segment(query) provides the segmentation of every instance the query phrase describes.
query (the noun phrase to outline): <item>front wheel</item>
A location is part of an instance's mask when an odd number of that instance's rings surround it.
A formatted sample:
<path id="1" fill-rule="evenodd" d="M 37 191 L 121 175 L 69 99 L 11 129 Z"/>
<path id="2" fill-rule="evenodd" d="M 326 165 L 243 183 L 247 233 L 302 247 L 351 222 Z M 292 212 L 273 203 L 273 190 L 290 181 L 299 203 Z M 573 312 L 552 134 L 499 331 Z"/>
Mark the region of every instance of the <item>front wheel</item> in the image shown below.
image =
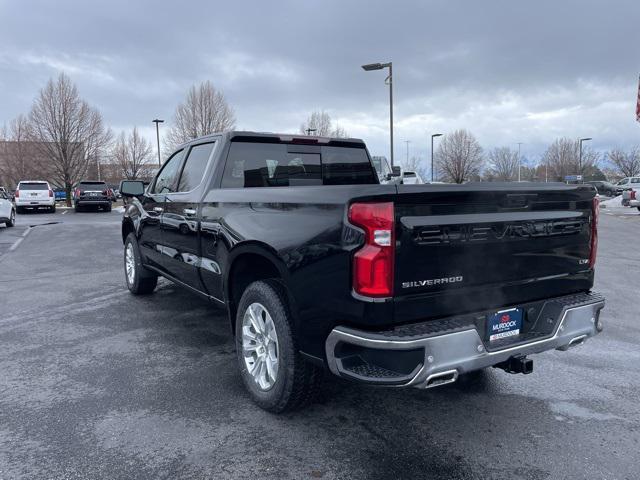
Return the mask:
<path id="1" fill-rule="evenodd" d="M 299 408 L 312 401 L 321 381 L 321 370 L 304 359 L 298 349 L 294 323 L 283 286 L 277 280 L 267 280 L 251 283 L 244 292 L 238 306 L 235 329 L 237 355 L 242 379 L 254 402 L 267 411 L 278 413 Z"/>
<path id="2" fill-rule="evenodd" d="M 125 276 L 128 289 L 135 295 L 146 294 L 152 293 L 157 284 L 157 280 L 158 276 L 144 267 L 142 263 L 137 240 L 134 234 L 130 233 L 125 240 L 124 251 L 124 262 Z"/>

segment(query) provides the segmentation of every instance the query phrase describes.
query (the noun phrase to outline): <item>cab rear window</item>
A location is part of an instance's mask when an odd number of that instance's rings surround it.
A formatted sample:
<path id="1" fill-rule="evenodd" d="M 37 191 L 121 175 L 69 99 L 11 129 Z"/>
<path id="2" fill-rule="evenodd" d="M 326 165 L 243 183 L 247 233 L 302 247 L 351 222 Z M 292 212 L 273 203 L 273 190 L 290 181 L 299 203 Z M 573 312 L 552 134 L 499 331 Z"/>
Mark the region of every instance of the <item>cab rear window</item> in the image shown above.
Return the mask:
<path id="1" fill-rule="evenodd" d="M 364 148 L 327 146 L 317 147 L 303 152 L 301 147 L 290 147 L 284 143 L 232 142 L 225 166 L 222 182 L 222 188 L 277 187 L 284 186 L 340 185 L 357 184 L 373 184 L 378 183 L 374 169 Z"/>

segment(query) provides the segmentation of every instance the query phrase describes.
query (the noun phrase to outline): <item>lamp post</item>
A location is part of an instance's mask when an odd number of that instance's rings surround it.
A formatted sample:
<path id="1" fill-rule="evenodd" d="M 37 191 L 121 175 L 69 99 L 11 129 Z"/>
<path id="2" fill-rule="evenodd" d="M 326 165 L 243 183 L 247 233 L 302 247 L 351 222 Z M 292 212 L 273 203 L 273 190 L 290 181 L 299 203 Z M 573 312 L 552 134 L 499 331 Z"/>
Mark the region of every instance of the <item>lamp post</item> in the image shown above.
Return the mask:
<path id="1" fill-rule="evenodd" d="M 308 128 L 304 131 L 306 131 L 307 136 L 310 136 L 312 132 L 316 132 L 316 129 L 314 128 Z"/>
<path id="2" fill-rule="evenodd" d="M 579 172 L 578 174 L 582 175 L 582 143 L 585 141 L 589 141 L 593 139 L 591 137 L 587 137 L 585 138 L 580 138 L 579 141 Z"/>
<path id="3" fill-rule="evenodd" d="M 155 119 L 151 121 L 156 124 L 157 143 L 158 163 L 159 167 L 161 167 L 161 155 L 160 151 L 159 132 L 159 124 L 164 122 L 164 120 L 159 119 Z"/>
<path id="4" fill-rule="evenodd" d="M 518 182 L 522 181 L 521 180 L 521 148 L 522 142 L 518 142 Z"/>
<path id="5" fill-rule="evenodd" d="M 409 165 L 409 143 L 412 141 L 408 140 L 405 140 L 406 146 L 406 165 Z"/>
<path id="6" fill-rule="evenodd" d="M 442 136 L 444 134 L 438 133 L 431 135 L 431 181 L 433 184 L 434 178 L 434 138 Z"/>
<path id="7" fill-rule="evenodd" d="M 389 98 L 390 120 L 390 150 L 391 167 L 395 166 L 394 165 L 394 158 L 393 135 L 393 89 L 392 85 L 393 81 L 392 74 L 392 62 L 386 63 L 377 63 L 362 65 L 362 68 L 366 71 L 380 70 L 385 68 L 389 68 L 389 74 L 385 80 L 385 83 L 389 85 Z"/>

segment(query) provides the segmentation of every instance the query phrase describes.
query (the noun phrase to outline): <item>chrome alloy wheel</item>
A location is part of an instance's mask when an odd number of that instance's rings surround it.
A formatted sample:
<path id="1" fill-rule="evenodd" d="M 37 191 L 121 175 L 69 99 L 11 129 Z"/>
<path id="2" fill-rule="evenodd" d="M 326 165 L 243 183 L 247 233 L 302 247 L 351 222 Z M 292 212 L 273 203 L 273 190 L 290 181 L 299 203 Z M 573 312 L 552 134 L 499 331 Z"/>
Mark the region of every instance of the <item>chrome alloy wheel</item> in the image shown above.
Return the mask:
<path id="1" fill-rule="evenodd" d="M 252 303 L 245 311 L 242 322 L 242 353 L 247 370 L 259 387 L 266 391 L 273 387 L 277 378 L 279 361 L 278 357 L 279 353 L 278 340 L 274 323 L 268 311 L 259 303 Z"/>
<path id="2" fill-rule="evenodd" d="M 135 258 L 132 244 L 128 242 L 125 252 L 125 267 L 128 284 L 133 286 L 135 278 Z"/>

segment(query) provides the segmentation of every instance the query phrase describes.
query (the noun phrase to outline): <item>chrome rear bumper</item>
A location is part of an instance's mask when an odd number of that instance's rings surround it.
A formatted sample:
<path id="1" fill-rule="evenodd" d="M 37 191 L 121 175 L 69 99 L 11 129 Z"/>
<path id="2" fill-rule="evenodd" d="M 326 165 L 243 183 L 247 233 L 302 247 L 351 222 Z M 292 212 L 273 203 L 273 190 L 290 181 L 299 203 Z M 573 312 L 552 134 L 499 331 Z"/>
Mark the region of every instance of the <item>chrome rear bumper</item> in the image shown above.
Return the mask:
<path id="1" fill-rule="evenodd" d="M 340 326 L 333 329 L 326 341 L 325 349 L 329 368 L 335 375 L 357 381 L 381 385 L 408 386 L 428 388 L 454 382 L 460 374 L 499 364 L 512 357 L 534 354 L 553 349 L 564 350 L 582 344 L 603 329 L 599 315 L 605 303 L 603 298 L 596 294 L 581 294 L 551 301 L 564 302 L 557 316 L 552 332 L 544 337 L 498 349 L 493 348 L 482 339 L 477 328 L 472 325 L 439 334 L 430 334 L 423 337 L 395 337 L 388 334 L 368 332 Z"/>

